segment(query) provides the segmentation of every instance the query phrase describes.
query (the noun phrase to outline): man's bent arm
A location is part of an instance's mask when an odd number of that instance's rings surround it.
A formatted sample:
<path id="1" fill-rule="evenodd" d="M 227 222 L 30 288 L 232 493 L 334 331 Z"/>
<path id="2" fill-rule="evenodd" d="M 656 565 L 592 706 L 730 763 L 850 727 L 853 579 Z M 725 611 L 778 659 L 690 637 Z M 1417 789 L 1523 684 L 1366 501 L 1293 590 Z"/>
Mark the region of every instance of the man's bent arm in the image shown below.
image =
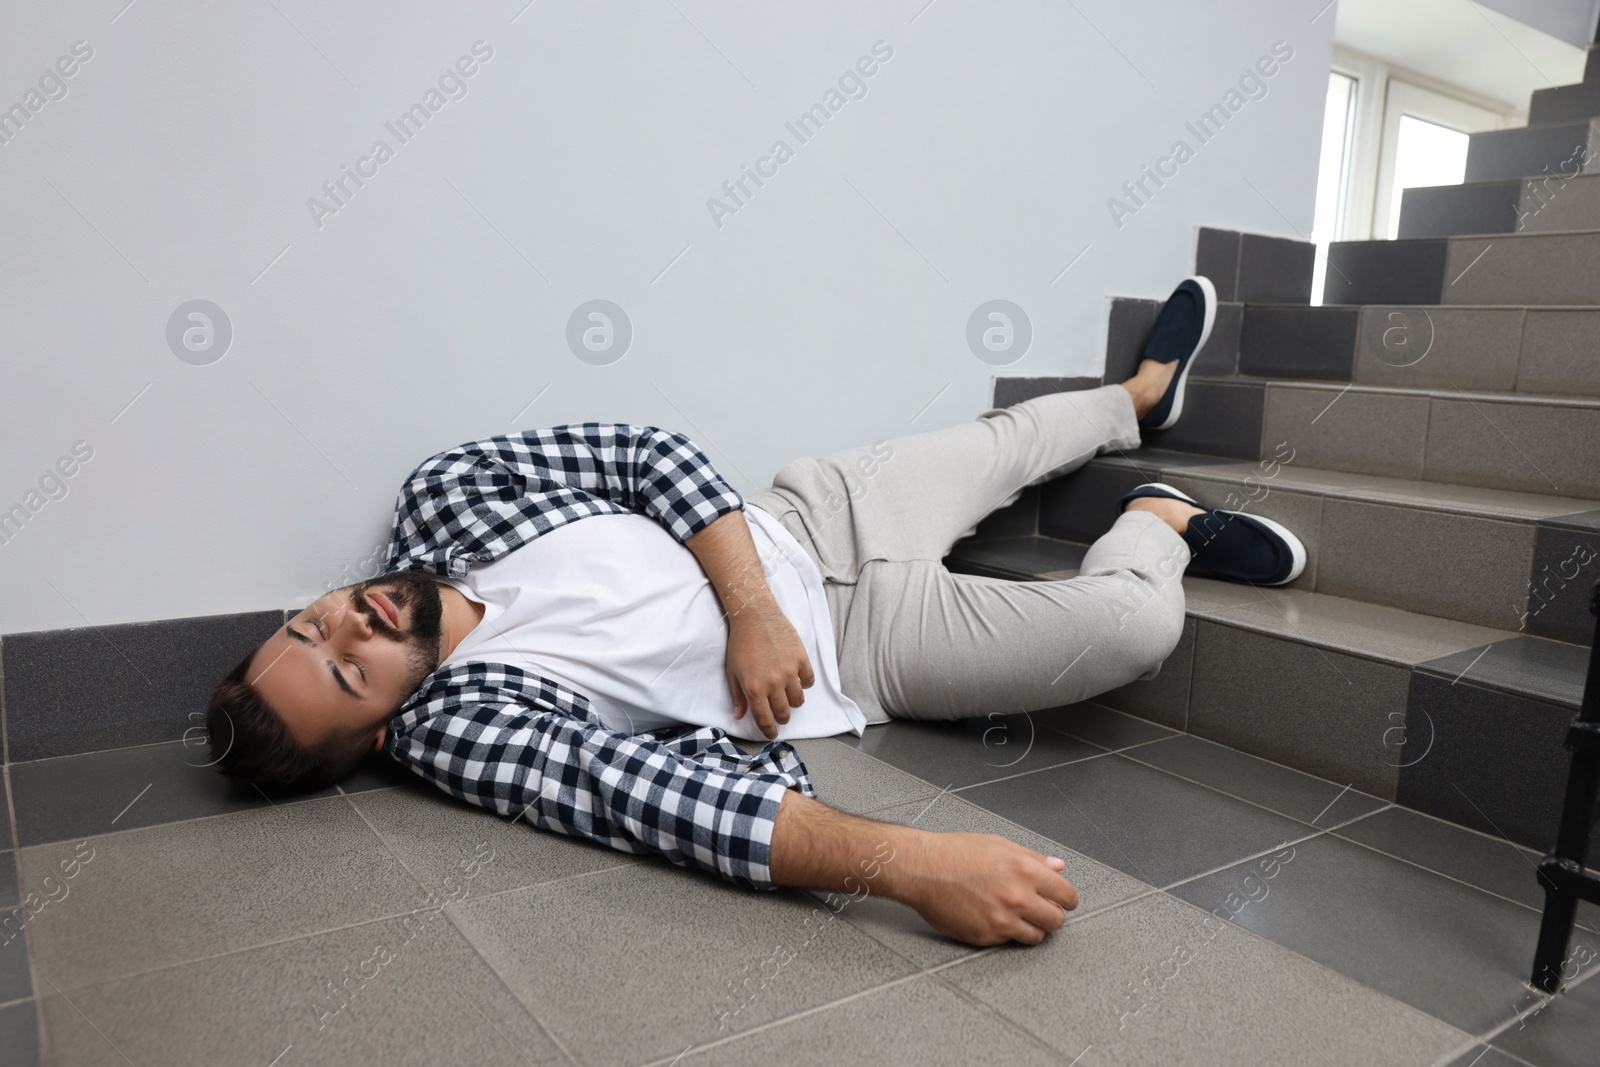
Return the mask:
<path id="1" fill-rule="evenodd" d="M 1077 891 L 1061 874 L 1065 861 L 1040 854 L 996 835 L 960 833 L 934 833 L 900 825 L 880 823 L 839 812 L 814 799 L 792 791 L 783 796 L 772 834 L 768 855 L 770 877 L 776 885 L 839 891 L 859 897 L 871 894 L 884 896 L 912 907 L 937 931 L 972 945 L 992 945 L 1012 940 L 1035 945 L 1065 922 L 1066 911 L 1078 907 Z"/>
<path id="2" fill-rule="evenodd" d="M 470 442 L 425 460 L 407 478 L 397 503 L 385 569 L 419 568 L 461 578 L 472 563 L 496 559 L 559 526 L 585 516 L 630 511 L 655 518 L 680 544 L 721 516 L 742 507 L 742 498 L 717 472 L 706 456 L 684 435 L 646 426 L 584 423 Z"/>
<path id="3" fill-rule="evenodd" d="M 807 653 L 794 627 L 782 613 L 768 585 L 743 512 L 727 512 L 683 542 L 696 557 L 724 606 L 729 626 L 727 672 L 738 719 L 749 712 L 766 738 L 777 737 L 777 725 L 789 722 L 791 709 L 804 703 L 803 689 L 813 685 L 814 675 Z"/>

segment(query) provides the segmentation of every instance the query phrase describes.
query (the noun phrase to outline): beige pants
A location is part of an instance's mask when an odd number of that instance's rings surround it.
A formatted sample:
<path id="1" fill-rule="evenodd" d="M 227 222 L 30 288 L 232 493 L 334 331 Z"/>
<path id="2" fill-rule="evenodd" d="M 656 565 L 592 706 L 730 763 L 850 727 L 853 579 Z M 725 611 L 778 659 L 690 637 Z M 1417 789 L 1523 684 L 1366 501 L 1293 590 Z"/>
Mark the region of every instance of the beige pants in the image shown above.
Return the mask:
<path id="1" fill-rule="evenodd" d="M 779 472 L 772 487 L 748 500 L 782 521 L 821 569 L 833 624 L 844 690 L 874 722 L 894 717 L 941 719 L 1035 710 L 1068 704 L 1154 674 L 1178 642 L 1185 614 L 1181 575 L 1190 555 L 1181 537 L 1149 512 L 1125 512 L 1089 550 L 1078 576 L 1060 581 L 1014 582 L 949 573 L 940 560 L 989 513 L 1015 500 L 1021 489 L 1073 470 L 1103 451 L 1137 448 L 1140 437 L 1131 398 L 1119 385 L 1090 391 L 1053 394 L 985 414 L 972 423 L 791 463 Z"/>

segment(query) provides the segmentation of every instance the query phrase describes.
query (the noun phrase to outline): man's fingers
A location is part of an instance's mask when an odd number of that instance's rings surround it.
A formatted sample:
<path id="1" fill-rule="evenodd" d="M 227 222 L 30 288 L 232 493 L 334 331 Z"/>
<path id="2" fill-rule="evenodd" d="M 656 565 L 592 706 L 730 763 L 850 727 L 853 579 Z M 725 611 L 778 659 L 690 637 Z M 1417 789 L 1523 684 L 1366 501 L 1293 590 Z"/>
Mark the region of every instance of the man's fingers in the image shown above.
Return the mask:
<path id="1" fill-rule="evenodd" d="M 803 705 L 805 699 L 803 690 L 798 679 L 790 679 L 786 690 L 788 701 L 790 708 L 798 707 Z"/>
<path id="2" fill-rule="evenodd" d="M 1028 945 L 1037 945 L 1043 941 L 1046 935 L 1046 931 L 1023 920 L 1016 920 L 1006 932 L 1012 940 Z"/>
<path id="3" fill-rule="evenodd" d="M 1042 896 L 1068 910 L 1075 909 L 1079 903 L 1079 896 L 1073 884 L 1065 878 L 1053 872 L 1044 877 L 1038 891 Z"/>
<path id="4" fill-rule="evenodd" d="M 780 684 L 769 690 L 766 697 L 775 721 L 781 724 L 785 724 L 789 721 L 790 707 L 786 691 Z"/>
<path id="5" fill-rule="evenodd" d="M 1037 896 L 1021 910 L 1020 917 L 1030 925 L 1044 931 L 1059 929 L 1065 922 L 1066 914 L 1060 906 L 1043 896 Z"/>
<path id="6" fill-rule="evenodd" d="M 773 714 L 764 696 L 757 694 L 750 699 L 750 712 L 762 734 L 769 739 L 775 739 L 777 735 L 777 727 L 774 722 Z"/>
<path id="7" fill-rule="evenodd" d="M 814 684 L 814 676 L 810 662 L 809 657 L 802 653 L 802 657 L 799 669 L 799 676 L 802 687 L 809 688 Z M 800 701 L 791 701 L 791 703 L 798 704 Z"/>

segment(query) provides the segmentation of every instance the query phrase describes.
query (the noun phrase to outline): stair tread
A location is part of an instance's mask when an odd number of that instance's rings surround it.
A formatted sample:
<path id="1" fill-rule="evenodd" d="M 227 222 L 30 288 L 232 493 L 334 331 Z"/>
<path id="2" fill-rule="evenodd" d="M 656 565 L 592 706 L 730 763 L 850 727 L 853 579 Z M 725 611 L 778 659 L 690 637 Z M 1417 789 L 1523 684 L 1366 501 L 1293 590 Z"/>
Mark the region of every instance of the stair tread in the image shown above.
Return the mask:
<path id="1" fill-rule="evenodd" d="M 1188 616 L 1331 651 L 1425 671 L 1451 679 L 1575 708 L 1582 696 L 1588 653 L 1582 646 L 1438 617 L 1334 595 L 1291 588 L 1252 587 L 1187 573 L 1183 579 Z M 1078 572 L 1059 563 L 1081 559 L 1088 546 L 1035 535 L 959 543 L 951 556 L 960 565 L 974 565 L 993 577 L 1026 580 L 1053 580 L 1071 577 Z"/>
<path id="2" fill-rule="evenodd" d="M 1498 390 L 1414 387 L 1361 383 L 1347 383 L 1333 380 L 1240 374 L 1234 375 L 1204 375 L 1196 373 L 1191 375 L 1190 381 L 1207 381 L 1215 383 L 1245 382 L 1265 384 L 1277 387 L 1313 390 L 1448 399 L 1490 403 L 1504 403 L 1548 407 L 1553 406 L 1600 410 L 1600 397 L 1579 395 L 1545 394 Z"/>
<path id="3" fill-rule="evenodd" d="M 1509 232 L 1507 233 L 1468 234 L 1433 237 L 1380 238 L 1329 242 L 1331 247 L 1372 246 L 1389 246 L 1403 244 L 1423 244 L 1445 242 L 1528 242 L 1577 236 L 1584 237 L 1595 235 L 1597 231 L 1587 230 L 1562 231 L 1558 230 L 1546 231 Z"/>
<path id="4" fill-rule="evenodd" d="M 1143 449 L 1130 453 L 1097 457 L 1090 463 L 1135 469 L 1147 475 L 1168 473 L 1229 484 L 1241 484 L 1249 477 L 1269 490 L 1274 487 L 1359 501 L 1464 513 L 1528 522 L 1590 512 L 1600 506 L 1594 499 L 1535 493 L 1354 473 L 1286 463 L 1278 466 L 1277 473 L 1269 477 L 1260 463 L 1173 452 Z"/>
<path id="5" fill-rule="evenodd" d="M 1378 302 L 1358 304 L 1327 304 L 1319 305 L 1246 301 L 1243 306 L 1253 309 L 1291 309 L 1313 313 L 1321 311 L 1354 311 L 1365 308 L 1390 308 L 1406 312 L 1435 311 L 1443 313 L 1452 312 L 1527 311 L 1534 312 L 1591 311 L 1600 310 L 1600 304 L 1543 304 L 1533 305 L 1521 303 L 1494 304 L 1490 303 L 1458 304 L 1413 304 Z M 1600 234 L 1598 231 L 1550 231 L 1553 236 L 1571 232 Z M 1394 240 L 1445 240 L 1446 238 L 1398 239 Z M 1471 235 L 1473 239 L 1481 239 L 1484 235 Z M 1486 235 L 1490 237 L 1503 235 Z"/>

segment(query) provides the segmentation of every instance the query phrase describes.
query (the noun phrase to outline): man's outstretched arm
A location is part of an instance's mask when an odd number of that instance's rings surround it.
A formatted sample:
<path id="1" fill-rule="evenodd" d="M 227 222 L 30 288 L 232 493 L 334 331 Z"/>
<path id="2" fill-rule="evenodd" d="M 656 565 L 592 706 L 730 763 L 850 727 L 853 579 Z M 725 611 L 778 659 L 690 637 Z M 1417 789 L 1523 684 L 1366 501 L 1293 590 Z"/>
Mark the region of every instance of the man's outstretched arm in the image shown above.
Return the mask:
<path id="1" fill-rule="evenodd" d="M 775 885 L 881 895 L 910 906 L 941 934 L 982 947 L 1011 940 L 1034 945 L 1065 922 L 1066 911 L 1078 907 L 1077 890 L 1060 873 L 1065 865 L 1062 859 L 1044 856 L 998 836 L 962 833 L 937 833 L 851 816 L 792 790 L 784 795 L 773 828 L 768 860 L 771 878 Z"/>
<path id="2" fill-rule="evenodd" d="M 982 946 L 1012 940 L 1035 944 L 1064 921 L 1063 909 L 1077 906 L 1076 890 L 1060 875 L 1063 863 L 991 835 L 936 833 L 849 816 L 812 799 L 809 779 L 790 745 L 771 745 L 757 753 L 745 754 L 717 731 L 702 730 L 665 739 L 623 734 L 554 710 L 531 714 L 520 702 L 474 701 L 470 692 L 441 695 L 434 705 L 398 718 L 390 730 L 385 751 L 461 800 L 561 833 L 632 853 L 655 852 L 674 864 L 706 870 L 747 888 L 770 889 L 780 885 L 876 894 L 905 903 L 948 936 Z"/>
<path id="3" fill-rule="evenodd" d="M 789 722 L 791 709 L 804 703 L 804 690 L 814 683 L 813 669 L 798 633 L 781 611 L 769 587 L 742 511 L 725 513 L 683 542 L 699 561 L 723 605 L 729 627 L 726 667 L 737 719 L 749 712 L 765 737 L 776 738 L 778 725 Z"/>

